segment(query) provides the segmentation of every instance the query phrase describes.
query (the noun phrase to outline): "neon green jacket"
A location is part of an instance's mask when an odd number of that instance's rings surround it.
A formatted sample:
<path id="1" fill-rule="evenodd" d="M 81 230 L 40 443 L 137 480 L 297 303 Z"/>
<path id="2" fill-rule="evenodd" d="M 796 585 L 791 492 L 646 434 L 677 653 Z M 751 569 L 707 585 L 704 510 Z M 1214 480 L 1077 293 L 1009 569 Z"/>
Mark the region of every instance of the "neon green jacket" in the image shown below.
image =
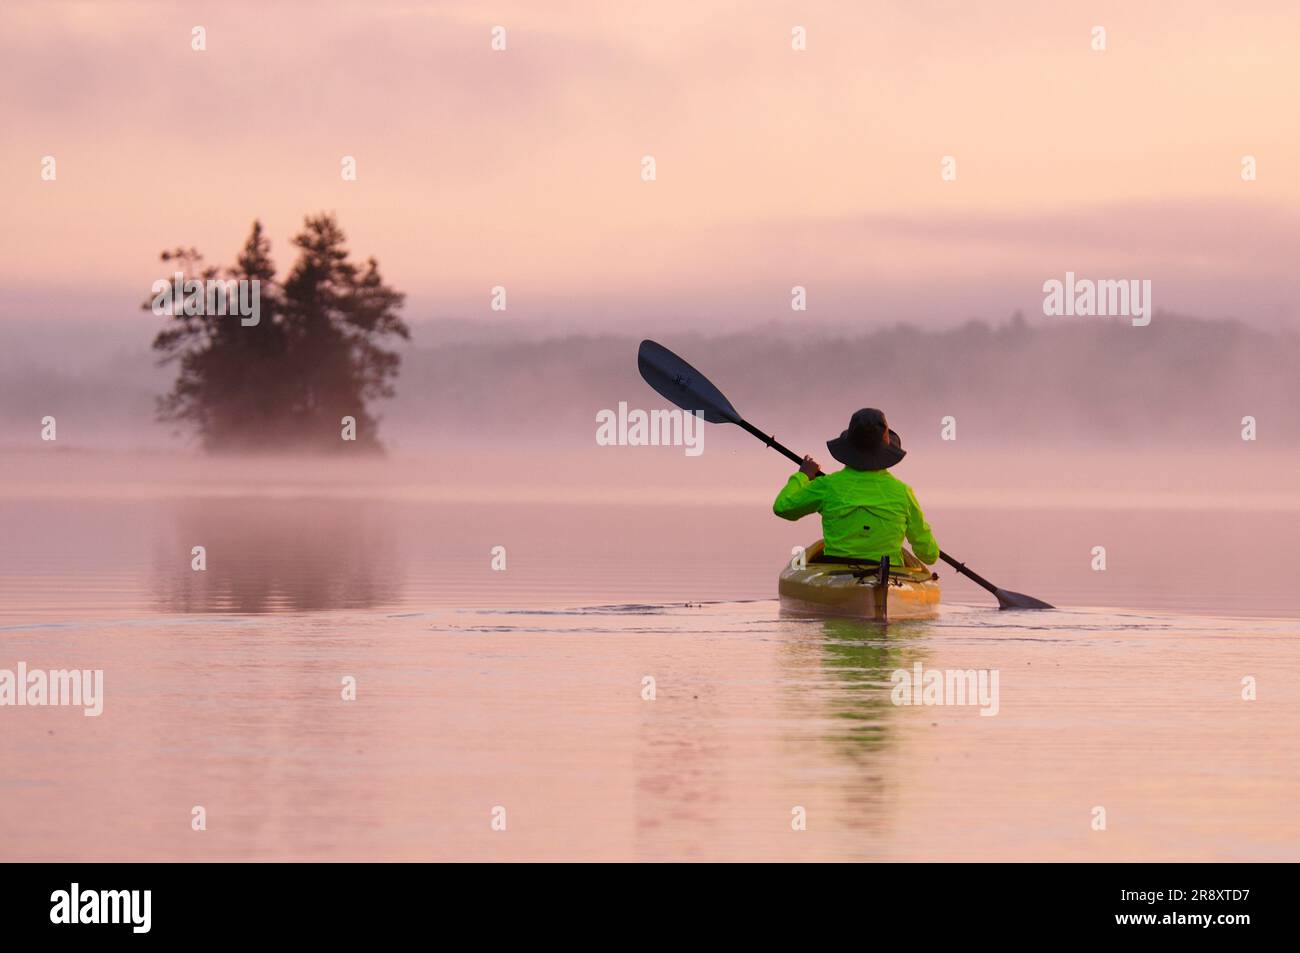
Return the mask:
<path id="1" fill-rule="evenodd" d="M 901 548 L 904 537 L 910 542 L 915 555 L 925 564 L 932 564 L 939 558 L 939 549 L 911 488 L 885 470 L 867 471 L 847 468 L 812 480 L 801 472 L 794 473 L 773 503 L 773 512 L 784 519 L 797 520 L 812 513 L 821 513 L 826 554 L 878 561 L 887 554 L 893 566 L 903 567 Z"/>

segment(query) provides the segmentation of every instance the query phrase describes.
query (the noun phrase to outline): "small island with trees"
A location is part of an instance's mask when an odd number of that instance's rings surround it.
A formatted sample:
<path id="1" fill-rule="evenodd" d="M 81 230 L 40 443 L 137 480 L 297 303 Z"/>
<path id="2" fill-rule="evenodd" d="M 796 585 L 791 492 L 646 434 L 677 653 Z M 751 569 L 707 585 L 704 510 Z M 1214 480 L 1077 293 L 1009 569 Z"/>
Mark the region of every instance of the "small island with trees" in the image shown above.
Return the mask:
<path id="1" fill-rule="evenodd" d="M 169 309 L 167 324 L 157 335 L 152 347 L 162 354 L 161 363 L 178 365 L 178 375 L 170 392 L 158 400 L 159 417 L 194 431 L 205 450 L 216 452 L 318 452 L 381 449 L 373 401 L 393 396 L 401 355 L 384 346 L 395 338 L 409 340 L 410 330 L 398 315 L 406 296 L 383 283 L 375 258 L 359 264 L 351 260 L 344 234 L 333 215 L 307 216 L 303 229 L 293 240 L 299 256 L 283 281 L 277 280 L 268 238 L 257 220 L 233 268 L 209 266 L 194 248 L 177 248 L 160 255 L 176 269 L 171 282 L 256 282 L 259 312 L 253 322 L 228 314 L 203 313 L 204 308 Z M 154 298 L 143 307 L 156 310 Z"/>

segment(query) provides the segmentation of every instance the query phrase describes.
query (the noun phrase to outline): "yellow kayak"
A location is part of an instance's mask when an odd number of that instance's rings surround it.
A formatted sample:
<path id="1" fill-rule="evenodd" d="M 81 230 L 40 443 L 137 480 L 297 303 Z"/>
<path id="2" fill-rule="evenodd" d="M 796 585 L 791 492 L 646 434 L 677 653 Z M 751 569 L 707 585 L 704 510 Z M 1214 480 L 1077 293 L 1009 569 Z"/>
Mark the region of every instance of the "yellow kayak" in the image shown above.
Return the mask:
<path id="1" fill-rule="evenodd" d="M 872 563 L 820 563 L 811 561 L 823 553 L 823 541 L 819 540 L 807 548 L 804 556 L 807 563 L 801 568 L 792 561 L 779 576 L 779 592 L 782 609 L 800 614 L 844 616 L 880 622 L 937 617 L 940 600 L 940 587 L 936 576 L 909 552 L 903 549 L 905 565 L 901 570 L 891 570 L 888 586 L 880 586 L 879 569 Z"/>

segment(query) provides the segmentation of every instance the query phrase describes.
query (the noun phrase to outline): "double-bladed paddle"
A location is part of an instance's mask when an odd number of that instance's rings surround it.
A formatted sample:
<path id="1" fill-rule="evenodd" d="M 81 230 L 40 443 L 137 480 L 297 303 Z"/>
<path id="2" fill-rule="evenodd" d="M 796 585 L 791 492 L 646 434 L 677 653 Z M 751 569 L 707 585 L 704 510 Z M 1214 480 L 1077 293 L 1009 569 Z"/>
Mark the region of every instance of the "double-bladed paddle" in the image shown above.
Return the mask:
<path id="1" fill-rule="evenodd" d="M 677 406 L 690 412 L 699 412 L 709 423 L 731 423 L 739 426 L 793 461 L 802 464 L 804 459 L 743 419 L 727 399 L 708 378 L 670 350 L 653 341 L 646 340 L 641 343 L 638 353 L 638 367 L 641 375 L 656 392 Z M 959 573 L 963 574 L 995 596 L 1001 609 L 1046 609 L 1054 607 L 1033 597 L 999 588 L 941 550 L 940 558 Z"/>

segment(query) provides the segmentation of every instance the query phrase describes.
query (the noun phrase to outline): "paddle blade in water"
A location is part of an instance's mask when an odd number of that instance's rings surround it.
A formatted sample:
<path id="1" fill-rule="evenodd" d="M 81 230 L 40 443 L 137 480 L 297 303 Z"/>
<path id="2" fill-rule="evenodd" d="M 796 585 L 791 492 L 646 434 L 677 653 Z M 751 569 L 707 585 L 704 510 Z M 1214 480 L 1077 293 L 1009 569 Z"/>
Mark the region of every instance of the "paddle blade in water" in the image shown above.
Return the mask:
<path id="1" fill-rule="evenodd" d="M 638 353 L 638 367 L 642 377 L 658 393 L 677 406 L 688 411 L 700 411 L 706 421 L 713 423 L 740 423 L 741 417 L 724 395 L 701 373 L 668 349 L 653 341 L 646 340 L 641 343 Z"/>
<path id="2" fill-rule="evenodd" d="M 1023 594 L 1001 589 L 997 589 L 994 594 L 998 600 L 1000 609 L 1051 609 L 1056 607 L 1037 599 Z"/>

